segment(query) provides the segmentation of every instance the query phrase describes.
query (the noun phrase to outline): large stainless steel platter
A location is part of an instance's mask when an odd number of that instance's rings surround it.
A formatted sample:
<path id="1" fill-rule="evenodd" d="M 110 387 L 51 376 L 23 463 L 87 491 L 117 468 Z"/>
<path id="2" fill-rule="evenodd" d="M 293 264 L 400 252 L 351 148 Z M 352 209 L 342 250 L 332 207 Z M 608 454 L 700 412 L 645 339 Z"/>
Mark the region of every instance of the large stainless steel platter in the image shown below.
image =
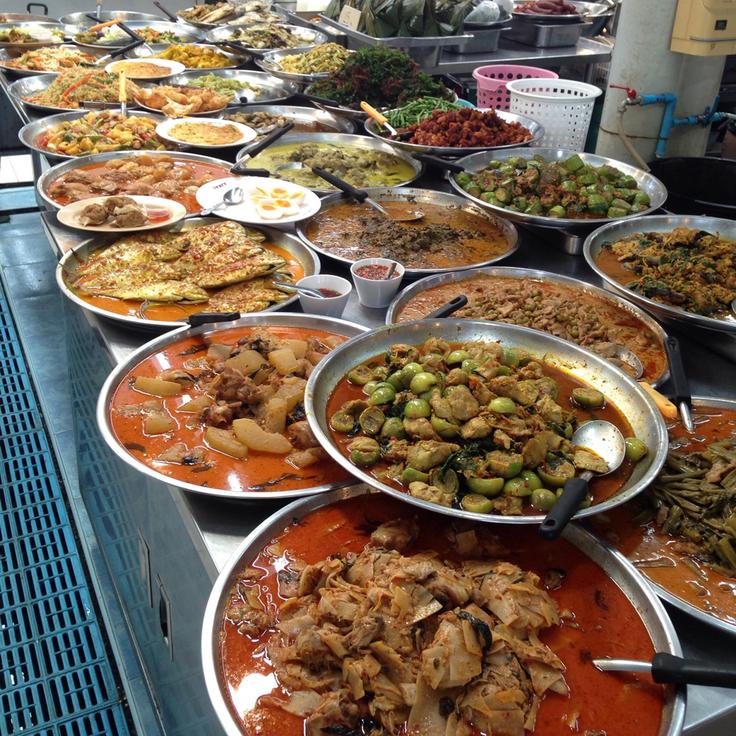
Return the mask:
<path id="1" fill-rule="evenodd" d="M 244 86 L 233 98 L 231 105 L 240 105 L 240 98 L 245 98 L 249 102 L 265 103 L 286 100 L 299 90 L 294 84 L 264 72 L 238 69 L 211 70 L 201 69 L 188 71 L 168 79 L 166 84 L 189 86 L 192 80 L 207 74 L 213 74 L 224 79 L 240 81 L 245 85 L 250 85 L 257 88 L 257 92 Z"/>
<path id="2" fill-rule="evenodd" d="M 177 160 L 184 160 L 218 165 L 227 169 L 231 168 L 231 163 L 209 156 L 185 152 L 173 151 L 117 151 L 97 154 L 86 157 L 72 158 L 57 164 L 43 172 L 36 183 L 37 193 L 48 208 L 59 209 L 63 206 L 56 202 L 49 194 L 50 187 L 60 177 L 81 167 L 117 159 L 124 159 L 128 160 L 138 156 L 145 156 L 149 158 L 154 158 L 160 156 L 173 157 Z"/>
<path id="3" fill-rule="evenodd" d="M 201 641 L 201 649 L 204 677 L 211 703 L 227 736 L 243 736 L 243 731 L 224 694 L 228 691 L 228 684 L 224 679 L 221 664 L 221 629 L 229 592 L 237 582 L 239 574 L 253 563 L 262 550 L 290 524 L 297 523 L 313 512 L 369 492 L 362 485 L 349 488 L 294 502 L 275 512 L 251 532 L 238 547 L 221 571 L 210 594 L 203 619 Z M 675 630 L 662 604 L 652 592 L 637 571 L 622 554 L 578 525 L 568 525 L 563 534 L 564 539 L 579 549 L 582 556 L 588 558 L 601 568 L 627 597 L 638 614 L 650 637 L 655 651 L 680 656 L 682 652 Z M 683 728 L 686 702 L 686 688 L 669 689 L 664 703 L 658 736 L 680 736 Z"/>
<path id="4" fill-rule="evenodd" d="M 453 174 L 449 178 L 452 187 L 460 194 L 484 207 L 488 207 L 502 216 L 521 224 L 573 232 L 589 232 L 603 224 L 612 222 L 611 218 L 588 218 L 584 219 L 558 218 L 525 214 L 489 204 L 481 199 L 468 195 L 457 183 Z M 667 199 L 667 191 L 663 183 L 652 175 L 628 164 L 607 157 L 581 152 L 577 153 L 585 163 L 595 166 L 610 165 L 635 179 L 640 189 L 650 196 L 650 206 L 647 210 L 616 219 L 615 222 L 631 220 L 653 212 L 660 208 Z M 538 154 L 548 161 L 562 161 L 577 152 L 571 150 L 548 148 L 538 148 L 530 149 L 516 148 L 478 153 L 458 159 L 457 164 L 464 166 L 470 173 L 477 173 L 494 160 L 501 161 L 516 157 L 529 158 Z"/>
<path id="5" fill-rule="evenodd" d="M 224 66 L 211 68 L 189 67 L 185 67 L 187 71 L 207 72 L 228 69 L 236 69 L 247 61 L 248 57 L 235 54 L 212 44 L 196 43 L 196 46 L 215 50 L 227 57 L 228 63 Z M 138 59 L 142 58 L 149 59 L 155 59 L 158 54 L 169 48 L 173 44 L 144 44 L 143 46 L 139 46 L 126 53 L 126 58 Z"/>
<path id="6" fill-rule="evenodd" d="M 287 57 L 304 53 L 310 49 L 302 48 L 291 48 L 270 51 L 263 55 L 263 57 L 255 60 L 256 64 L 265 71 L 281 78 L 295 82 L 301 85 L 306 85 L 316 81 L 330 77 L 333 72 L 301 73 L 285 71 L 281 68 L 281 62 Z"/>
<path id="7" fill-rule="evenodd" d="M 39 119 L 28 123 L 21 128 L 18 134 L 20 141 L 27 147 L 51 159 L 59 160 L 82 159 L 88 162 L 89 156 L 70 156 L 50 151 L 40 146 L 35 143 L 39 135 L 48 131 L 61 123 L 77 119 L 89 114 L 90 110 L 78 110 L 72 112 L 68 112 Z M 136 111 L 130 115 L 148 118 L 160 123 L 165 120 L 164 116 L 144 111 Z"/>
<path id="8" fill-rule="evenodd" d="M 364 124 L 365 129 L 370 135 L 399 149 L 408 151 L 412 153 L 425 153 L 440 156 L 464 156 L 485 151 L 493 151 L 507 149 L 516 149 L 529 146 L 541 139 L 544 134 L 543 126 L 527 116 L 500 110 L 495 113 L 504 121 L 508 123 L 519 123 L 526 128 L 532 135 L 531 139 L 522 144 L 517 143 L 491 147 L 487 146 L 475 147 L 447 147 L 435 146 L 412 143 L 400 140 L 393 140 L 380 134 L 382 128 L 374 119 L 368 118 Z"/>
<path id="9" fill-rule="evenodd" d="M 88 311 L 110 320 L 135 329 L 162 331 L 178 328 L 185 324 L 185 320 L 175 321 L 149 320 L 143 317 L 119 314 L 91 304 L 75 293 L 69 283 L 75 276 L 78 268 L 93 251 L 106 246 L 121 238 L 125 234 L 114 234 L 109 236 L 89 238 L 66 253 L 58 263 L 56 271 L 57 284 L 64 295 L 74 303 Z M 293 235 L 271 228 L 259 227 L 255 228 L 266 233 L 268 241 L 287 251 L 296 260 L 300 263 L 306 276 L 320 274 L 320 260 L 302 243 Z M 223 223 L 222 219 L 214 217 L 196 218 L 185 220 L 169 229 L 172 231 L 184 232 L 202 225 Z M 298 296 L 295 292 L 287 299 L 262 311 L 261 313 L 281 311 L 298 302 Z M 206 303 L 200 311 L 207 311 Z"/>
<path id="10" fill-rule="evenodd" d="M 596 230 L 587 237 L 584 244 L 584 255 L 589 265 L 605 282 L 607 288 L 620 293 L 663 320 L 725 333 L 736 334 L 736 317 L 732 315 L 725 319 L 717 319 L 692 313 L 676 307 L 660 303 L 627 288 L 610 276 L 597 265 L 596 261 L 604 245 L 637 232 L 669 232 L 678 227 L 682 227 L 718 233 L 723 237 L 736 240 L 736 221 L 725 219 L 702 216 L 678 215 L 655 215 L 622 221 L 617 220 Z M 720 339 L 715 334 L 712 339 Z"/>
<path id="11" fill-rule="evenodd" d="M 269 149 L 273 151 L 286 144 L 324 143 L 344 147 L 348 147 L 378 151 L 400 158 L 410 166 L 414 173 L 411 178 L 396 186 L 404 186 L 416 180 L 421 175 L 424 165 L 402 151 L 396 150 L 384 142 L 363 136 L 338 133 L 304 133 L 302 134 L 287 134 Z M 327 189 L 313 189 L 320 194 L 331 194 L 335 192 L 334 188 Z M 257 155 L 251 162 L 254 168 L 261 168 Z M 238 162 L 247 150 L 247 146 L 238 152 L 237 158 Z"/>
<path id="12" fill-rule="evenodd" d="M 45 74 L 58 75 L 60 72 L 22 68 L 18 68 L 13 66 L 8 66 L 8 63 L 17 58 L 18 54 L 11 52 L 7 49 L 0 49 L 0 70 L 9 75 L 19 77 L 27 77 Z M 86 53 L 95 56 L 88 51 L 80 50 L 76 45 L 66 44 L 53 45 L 54 48 L 64 48 L 73 50 L 79 53 Z"/>
<path id="13" fill-rule="evenodd" d="M 458 283 L 481 276 L 539 281 L 566 286 L 594 296 L 630 313 L 635 319 L 642 323 L 656 335 L 659 341 L 662 353 L 666 355 L 664 344 L 666 334 L 660 325 L 647 313 L 629 301 L 601 288 L 574 278 L 547 271 L 509 267 L 484 267 L 429 276 L 413 283 L 398 294 L 389 306 L 386 316 L 386 325 L 398 323 L 398 317 L 405 306 L 417 295 L 429 289 L 449 283 Z M 655 387 L 661 385 L 670 376 L 665 357 L 665 368 L 663 373 L 650 383 Z"/>
<path id="14" fill-rule="evenodd" d="M 61 23 L 49 21 L 47 17 L 44 21 L 37 21 L 29 22 L 25 21 L 17 22 L 6 22 L 0 23 L 0 32 L 9 30 L 13 28 L 31 32 L 35 29 L 42 29 L 47 32 L 58 31 L 62 35 L 50 37 L 48 40 L 35 40 L 25 43 L 14 41 L 0 41 L 0 49 L 9 49 L 19 53 L 48 46 L 62 44 L 64 40 L 64 27 Z"/>
<path id="15" fill-rule="evenodd" d="M 502 345 L 522 347 L 548 365 L 559 368 L 602 392 L 628 420 L 634 435 L 644 441 L 650 452 L 636 465 L 631 475 L 616 494 L 602 502 L 577 512 L 576 519 L 604 512 L 629 500 L 644 490 L 653 480 L 665 462 L 668 444 L 666 425 L 662 416 L 651 398 L 637 383 L 604 359 L 576 345 L 539 331 L 507 324 L 456 319 L 407 322 L 381 328 L 338 347 L 316 367 L 308 382 L 305 398 L 305 407 L 307 418 L 316 437 L 335 459 L 361 481 L 407 503 L 435 512 L 477 521 L 510 524 L 541 524 L 545 514 L 506 516 L 498 514 L 475 514 L 461 509 L 447 508 L 413 497 L 382 482 L 350 462 L 333 440 L 327 414 L 328 400 L 342 377 L 355 366 L 386 351 L 392 344 L 401 343 L 412 345 L 421 344 L 431 337 L 444 337 L 453 342 L 480 341 L 499 341 Z"/>
<path id="16" fill-rule="evenodd" d="M 296 124 L 318 124 L 332 128 L 335 132 L 351 134 L 355 132 L 355 127 L 351 121 L 332 114 L 326 111 L 319 109 L 295 106 L 258 104 L 254 105 L 249 105 L 236 108 L 231 108 L 223 112 L 217 117 L 226 117 L 239 112 L 248 113 L 256 113 L 261 112 L 288 118 Z"/>
<path id="17" fill-rule="evenodd" d="M 160 473 L 139 461 L 122 446 L 114 435 L 110 420 L 110 408 L 115 390 L 128 372 L 144 359 L 180 340 L 194 336 L 213 336 L 232 328 L 244 326 L 292 326 L 325 331 L 350 337 L 361 334 L 366 328 L 348 321 L 320 316 L 290 313 L 249 314 L 236 321 L 205 325 L 195 328 L 185 326 L 153 339 L 132 353 L 110 373 L 101 389 L 97 405 L 97 422 L 102 435 L 109 446 L 125 463 L 146 476 L 162 483 L 204 496 L 238 501 L 261 502 L 292 500 L 303 496 L 320 494 L 345 486 L 347 482 L 323 484 L 296 490 L 259 492 L 255 491 L 243 491 L 238 493 L 185 482 Z"/>
<path id="18" fill-rule="evenodd" d="M 182 10 L 178 10 L 176 14 L 181 22 L 188 23 L 202 29 L 211 29 L 219 27 L 223 25 L 252 25 L 267 22 L 285 22 L 288 16 L 282 9 L 277 6 L 273 5 L 268 9 L 269 17 L 261 14 L 257 19 L 258 11 L 248 11 L 242 15 L 234 17 L 227 16 L 221 21 L 214 23 L 195 20 L 189 20 L 182 14 Z M 184 10 L 188 10 L 192 8 L 185 8 Z"/>
<path id="19" fill-rule="evenodd" d="M 199 29 L 179 23 L 168 21 L 159 20 L 157 21 L 130 21 L 125 25 L 135 32 L 145 28 L 149 28 L 162 33 L 167 32 L 173 33 L 182 40 L 174 42 L 165 42 L 155 45 L 164 47 L 174 43 L 195 43 L 203 39 L 203 34 Z M 87 43 L 76 40 L 74 35 L 71 36 L 75 44 L 83 48 L 95 50 L 112 50 L 126 46 L 131 42 L 130 37 L 121 30 L 121 35 L 108 42 Z M 74 30 L 74 34 L 84 30 L 90 26 L 80 26 Z"/>
<path id="20" fill-rule="evenodd" d="M 0 12 L 0 18 L 1 22 L 6 23 L 35 22 L 61 22 L 57 19 L 46 15 L 26 13 L 10 13 Z"/>
<path id="21" fill-rule="evenodd" d="M 328 38 L 325 34 L 310 28 L 288 24 L 281 23 L 276 25 L 288 31 L 301 41 L 299 45 L 291 48 L 298 48 L 303 51 L 308 48 L 324 43 Z M 237 36 L 240 32 L 250 30 L 252 27 L 221 25 L 207 32 L 206 39 L 211 42 L 220 42 L 233 40 L 237 40 Z M 261 54 L 265 52 L 275 50 L 271 48 L 249 47 L 246 42 L 241 42 L 247 50 Z"/>
<path id="22" fill-rule="evenodd" d="M 504 259 L 513 254 L 518 248 L 518 233 L 514 225 L 506 220 L 499 218 L 455 195 L 428 189 L 383 187 L 369 189 L 371 198 L 379 202 L 392 201 L 408 202 L 416 205 L 421 210 L 422 204 L 444 207 L 453 210 L 471 213 L 490 221 L 502 231 L 508 244 L 508 250 L 502 254 L 476 264 L 456 265 L 444 268 L 406 268 L 405 274 L 410 277 L 425 276 L 429 274 L 451 274 L 482 265 L 488 265 Z M 336 255 L 310 240 L 306 230 L 311 219 L 297 224 L 297 232 L 304 242 L 311 248 L 323 255 L 346 264 L 353 264 L 354 260 Z M 348 199 L 342 193 L 338 192 L 324 197 L 320 212 L 324 212 L 344 202 Z"/>
<path id="23" fill-rule="evenodd" d="M 649 578 L 646 573 L 646 568 L 637 568 L 657 594 L 661 598 L 674 607 L 710 626 L 713 626 L 732 635 L 736 635 L 736 625 L 722 620 L 707 612 L 692 605 Z M 693 408 L 718 408 L 736 410 L 736 400 L 712 397 L 692 396 Z"/>
<path id="24" fill-rule="evenodd" d="M 76 12 L 64 15 L 59 20 L 60 23 L 68 25 L 81 25 L 89 27 L 99 22 L 104 22 L 115 19 L 119 19 L 126 23 L 129 21 L 142 21 L 149 22 L 166 20 L 163 16 L 155 14 L 132 11 L 118 10 L 102 10 L 99 14 L 99 21 L 95 21 L 88 17 L 88 14 L 97 15 L 96 10 L 92 8 L 87 11 Z"/>
<path id="25" fill-rule="evenodd" d="M 11 83 L 8 87 L 8 95 L 27 107 L 43 111 L 62 112 L 68 112 L 75 108 L 53 106 L 29 101 L 23 98 L 41 93 L 51 85 L 58 75 L 54 74 L 38 74 L 34 76 L 21 78 Z M 90 102 L 77 109 L 88 111 L 92 109 L 111 108 L 120 108 L 120 102 Z M 131 109 L 136 107 L 135 103 L 129 103 L 127 108 Z"/>

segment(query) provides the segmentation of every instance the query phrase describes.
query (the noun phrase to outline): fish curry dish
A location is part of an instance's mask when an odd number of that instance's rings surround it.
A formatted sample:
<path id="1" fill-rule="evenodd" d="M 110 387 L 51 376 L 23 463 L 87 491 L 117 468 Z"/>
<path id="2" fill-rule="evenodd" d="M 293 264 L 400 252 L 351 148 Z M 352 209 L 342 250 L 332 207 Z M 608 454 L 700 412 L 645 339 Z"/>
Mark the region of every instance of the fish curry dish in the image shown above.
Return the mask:
<path id="1" fill-rule="evenodd" d="M 303 268 L 287 251 L 266 242 L 266 236 L 258 230 L 247 229 L 238 223 L 227 221 L 198 227 L 182 232 L 152 232 L 122 238 L 110 245 L 96 250 L 67 277 L 67 282 L 74 293 L 85 301 L 109 311 L 150 319 L 181 321 L 194 312 L 257 312 L 286 300 L 290 295 L 274 286 L 273 279 L 289 281 L 303 277 Z"/>

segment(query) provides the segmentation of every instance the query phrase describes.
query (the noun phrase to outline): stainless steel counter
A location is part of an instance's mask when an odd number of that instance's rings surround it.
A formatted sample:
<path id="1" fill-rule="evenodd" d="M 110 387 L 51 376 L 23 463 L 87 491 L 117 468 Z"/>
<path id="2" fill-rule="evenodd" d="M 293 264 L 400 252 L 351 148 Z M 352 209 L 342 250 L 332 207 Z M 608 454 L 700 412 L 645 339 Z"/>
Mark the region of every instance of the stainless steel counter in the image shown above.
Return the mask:
<path id="1" fill-rule="evenodd" d="M 178 608 L 192 606 L 187 612 L 190 625 L 200 618 L 207 592 L 205 580 L 213 581 L 240 540 L 276 507 L 273 503 L 249 505 L 218 501 L 185 493 L 160 483 L 137 484 L 135 489 L 121 479 L 119 487 L 106 488 L 106 495 L 94 502 L 114 504 L 133 503 L 144 507 L 137 510 L 138 538 L 125 542 L 136 546 L 140 569 L 132 573 L 136 583 L 145 582 L 145 606 L 156 618 L 170 663 L 185 655 L 190 666 L 196 668 L 198 660 L 198 642 L 191 626 L 172 648 L 171 613 L 163 580 L 156 573 L 157 561 L 164 560 L 180 582 L 190 572 L 194 557 L 203 571 L 196 584 L 186 589 L 187 603 L 177 603 Z M 76 331 L 84 333 L 79 344 L 69 348 L 85 353 L 77 359 L 101 375 L 149 338 L 150 334 L 125 330 L 106 320 L 91 316 L 71 304 L 67 311 Z M 714 688 L 690 687 L 685 733 L 689 736 L 721 736 L 736 732 L 736 693 Z M 687 369 L 692 379 L 693 393 L 736 398 L 736 383 L 723 378 L 733 374 L 733 365 L 687 334 L 679 333 Z M 601 285 L 599 281 L 582 259 L 565 254 L 553 244 L 528 231 L 521 231 L 521 247 L 504 265 L 545 269 Z M 673 610 L 673 617 L 685 651 L 690 655 L 723 659 L 736 645 L 736 637 L 729 637 Z M 43 212 L 41 216 L 51 247 L 57 255 L 81 240 L 78 234 L 59 225 L 53 212 Z M 384 311 L 360 307 L 354 294 L 342 317 L 369 326 L 382 324 Z M 83 496 L 85 483 L 94 483 L 89 474 L 96 467 L 109 465 L 111 452 L 98 447 L 91 463 L 79 464 L 88 471 L 80 473 Z M 86 416 L 88 434 L 80 437 L 80 452 L 86 451 L 86 443 L 94 442 L 94 417 Z M 431 188 L 446 188 L 446 182 L 425 175 L 416 185 Z M 206 725 L 197 725 L 180 733 L 213 733 L 210 720 Z M 325 261 L 323 270 L 345 275 L 345 270 L 337 264 Z M 168 690 L 156 694 L 162 710 L 166 711 Z M 95 399 L 91 393 L 84 405 L 88 415 Z M 155 645 L 139 641 L 142 652 Z M 137 494 L 132 502 L 124 499 L 125 493 Z M 119 471 L 114 467 L 108 477 L 114 478 Z M 153 672 L 151 679 L 155 688 L 157 672 Z M 0 74 L 0 86 L 6 86 L 6 80 Z M 138 522 L 142 517 L 150 527 Z M 155 589 L 160 597 L 154 600 Z"/>

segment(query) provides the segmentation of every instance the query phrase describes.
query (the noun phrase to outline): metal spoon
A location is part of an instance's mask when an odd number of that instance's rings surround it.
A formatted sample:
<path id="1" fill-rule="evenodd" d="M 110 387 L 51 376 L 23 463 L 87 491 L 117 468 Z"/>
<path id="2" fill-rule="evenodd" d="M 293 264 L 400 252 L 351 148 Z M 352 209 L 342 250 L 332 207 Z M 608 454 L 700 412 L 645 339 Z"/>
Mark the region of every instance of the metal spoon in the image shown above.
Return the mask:
<path id="1" fill-rule="evenodd" d="M 280 288 L 292 289 L 310 296 L 323 299 L 326 298 L 322 293 L 315 289 L 285 282 L 277 281 L 272 281 L 273 285 Z"/>
<path id="2" fill-rule="evenodd" d="M 420 211 L 414 211 L 402 216 L 397 217 L 393 215 L 385 208 L 370 197 L 368 192 L 357 188 L 342 179 L 320 167 L 311 167 L 312 172 L 318 176 L 331 184 L 356 201 L 367 204 L 388 219 L 394 222 L 410 222 L 419 220 L 424 217 L 424 213 Z"/>
<path id="3" fill-rule="evenodd" d="M 643 376 L 644 372 L 644 367 L 638 356 L 632 351 L 622 345 L 615 345 L 615 351 L 612 357 L 617 360 L 627 365 L 631 369 L 630 376 L 637 380 Z"/>
<path id="4" fill-rule="evenodd" d="M 230 206 L 240 204 L 245 199 L 245 191 L 240 187 L 233 187 L 225 192 L 221 201 L 216 204 L 215 205 L 200 211 L 197 216 L 207 216 L 224 205 Z"/>
<path id="5" fill-rule="evenodd" d="M 607 475 L 618 469 L 624 460 L 626 450 L 624 437 L 616 426 L 606 420 L 592 420 L 582 425 L 577 429 L 572 438 L 573 445 L 590 450 L 604 460 L 608 467 L 606 473 L 598 473 L 599 476 Z M 563 492 L 545 518 L 540 527 L 540 534 L 547 539 L 554 539 L 559 536 L 578 509 L 580 504 L 588 492 L 588 482 L 595 473 L 586 470 L 576 477 L 565 482 Z"/>

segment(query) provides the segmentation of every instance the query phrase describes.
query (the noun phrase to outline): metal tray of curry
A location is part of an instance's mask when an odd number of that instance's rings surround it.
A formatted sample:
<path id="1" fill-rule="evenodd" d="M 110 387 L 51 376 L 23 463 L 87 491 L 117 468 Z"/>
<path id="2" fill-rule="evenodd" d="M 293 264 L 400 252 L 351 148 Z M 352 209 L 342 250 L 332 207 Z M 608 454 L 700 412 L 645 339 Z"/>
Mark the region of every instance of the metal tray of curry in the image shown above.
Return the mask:
<path id="1" fill-rule="evenodd" d="M 352 263 L 366 257 L 382 257 L 395 259 L 405 267 L 407 275 L 416 276 L 439 272 L 448 273 L 460 269 L 497 262 L 511 255 L 518 248 L 518 232 L 513 224 L 456 195 L 429 190 L 412 188 L 376 188 L 370 190 L 372 198 L 379 202 L 396 217 L 420 210 L 424 216 L 420 221 L 400 223 L 390 221 L 365 204 L 359 204 L 338 193 L 323 198 L 321 211 L 309 220 L 298 224 L 298 235 L 312 248 L 321 254 L 345 263 Z"/>
<path id="2" fill-rule="evenodd" d="M 150 478 L 199 494 L 235 500 L 257 501 L 287 499 L 326 491 L 352 483 L 351 475 L 334 463 L 317 443 L 304 419 L 303 398 L 308 373 L 333 347 L 364 331 L 363 327 L 349 322 L 312 315 L 284 313 L 245 316 L 237 321 L 176 330 L 147 342 L 114 369 L 103 385 L 97 405 L 97 419 L 101 433 L 112 450 L 129 465 Z"/>
<path id="3" fill-rule="evenodd" d="M 664 382 L 669 375 L 664 341 L 666 336 L 661 326 L 647 313 L 630 302 L 610 292 L 577 279 L 539 270 L 507 267 L 489 267 L 427 277 L 412 284 L 398 294 L 387 310 L 386 325 L 420 319 L 460 294 L 466 294 L 470 304 L 454 313 L 454 318 L 480 319 L 515 324 L 549 333 L 580 345 L 607 359 L 629 374 L 634 375 L 621 356 L 620 348 L 632 351 L 639 359 L 643 368 L 642 379 L 655 386 Z"/>
<path id="4" fill-rule="evenodd" d="M 555 499 L 555 490 L 586 469 L 594 469 L 589 452 L 569 442 L 580 422 L 593 418 L 611 421 L 624 435 L 644 442 L 644 451 L 633 462 L 627 459 L 615 472 L 590 480 L 590 492 L 575 519 L 607 511 L 637 496 L 652 482 L 666 460 L 667 426 L 652 400 L 638 384 L 606 360 L 574 344 L 539 331 L 502 323 L 448 319 L 417 321 L 388 326 L 351 340 L 324 359 L 310 376 L 305 399 L 306 413 L 316 437 L 337 461 L 364 483 L 420 508 L 470 520 L 509 524 L 540 524 Z"/>
<path id="5" fill-rule="evenodd" d="M 733 301 L 736 297 L 736 270 L 733 265 L 736 254 L 736 221 L 702 216 L 655 215 L 610 224 L 596 230 L 587 237 L 584 246 L 584 255 L 589 265 L 606 283 L 607 288 L 617 291 L 663 320 L 736 335 L 736 314 L 733 309 Z"/>
<path id="6" fill-rule="evenodd" d="M 423 165 L 407 154 L 392 147 L 387 143 L 363 136 L 339 133 L 310 133 L 294 134 L 288 133 L 276 143 L 247 162 L 246 166 L 250 168 L 266 168 L 278 177 L 307 187 L 320 194 L 333 194 L 336 190 L 309 170 L 308 165 L 317 165 L 331 171 L 355 186 L 362 188 L 387 186 L 392 187 L 407 185 L 419 177 L 423 170 Z M 300 162 L 307 164 L 307 168 L 296 171 L 291 170 L 292 165 Z M 247 150 L 247 146 L 238 153 L 238 161 Z"/>
<path id="7" fill-rule="evenodd" d="M 181 326 L 189 316 L 198 312 L 240 313 L 269 312 L 287 307 L 298 299 L 295 293 L 276 288 L 273 280 L 298 281 L 301 277 L 320 273 L 319 259 L 296 237 L 275 229 L 248 227 L 218 218 L 191 218 L 169 229 L 124 236 L 99 237 L 84 241 L 63 256 L 56 269 L 57 284 L 65 296 L 84 309 L 130 327 L 151 330 L 167 330 Z"/>
<path id="8" fill-rule="evenodd" d="M 600 673 L 590 662 L 591 655 L 649 660 L 655 651 L 680 654 L 679 642 L 664 608 L 625 557 L 575 524 L 568 526 L 562 539 L 541 545 L 535 530 L 451 523 L 441 517 L 355 487 L 292 503 L 267 519 L 244 540 L 216 580 L 204 614 L 201 641 L 204 677 L 210 699 L 226 735 L 300 736 L 304 733 L 403 733 L 422 722 L 422 733 L 532 733 L 536 736 L 558 736 L 562 731 L 623 736 L 679 736 L 683 730 L 686 689 L 656 686 L 644 675 Z M 340 707 L 318 707 L 341 687 Z M 421 662 L 422 651 L 438 665 L 434 675 Z M 293 647 L 298 632 L 302 641 L 319 641 L 317 647 Z M 522 655 L 530 646 L 529 636 L 536 642 L 534 658 Z M 307 580 L 309 573 L 328 572 L 330 577 Z M 288 650 L 289 665 L 279 665 Z M 377 596 L 368 600 L 368 585 Z M 301 615 L 307 605 L 312 616 Z M 522 595 L 525 604 L 513 604 Z"/>
<path id="9" fill-rule="evenodd" d="M 736 635 L 736 612 L 733 603 L 736 592 L 736 530 L 733 513 L 736 490 L 736 401 L 711 397 L 697 397 L 693 398 L 695 433 L 688 434 L 679 421 L 669 425 L 670 452 L 665 466 L 648 490 L 637 499 L 593 520 L 592 529 L 623 553 L 646 578 L 660 597 L 672 605 L 706 623 Z"/>

